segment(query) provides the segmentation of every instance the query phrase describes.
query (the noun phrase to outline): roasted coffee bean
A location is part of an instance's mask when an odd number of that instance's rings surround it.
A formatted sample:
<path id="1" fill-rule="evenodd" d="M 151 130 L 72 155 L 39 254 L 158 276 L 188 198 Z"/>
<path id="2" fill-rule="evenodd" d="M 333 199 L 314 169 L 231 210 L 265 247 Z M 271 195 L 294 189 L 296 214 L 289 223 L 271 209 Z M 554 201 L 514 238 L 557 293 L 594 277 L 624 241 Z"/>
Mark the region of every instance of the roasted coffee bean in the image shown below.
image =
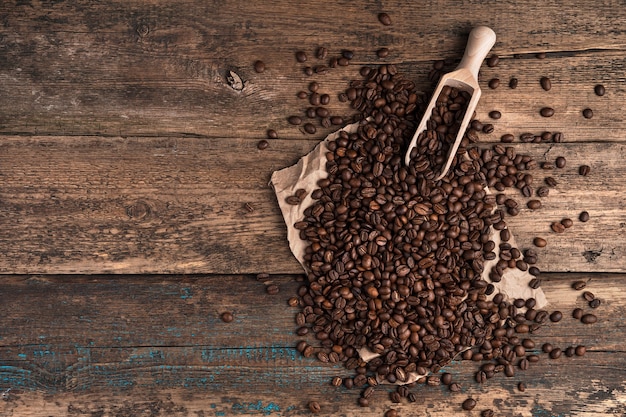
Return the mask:
<path id="1" fill-rule="evenodd" d="M 570 346 L 566 348 L 564 352 L 566 357 L 573 357 L 575 354 L 575 348 L 572 346 Z"/>
<path id="2" fill-rule="evenodd" d="M 562 224 L 565 229 L 569 228 L 573 226 L 573 220 L 572 220 L 569 218 L 563 218 L 560 223 Z"/>
<path id="3" fill-rule="evenodd" d="M 445 385 L 450 385 L 452 382 L 452 374 L 445 372 L 441 375 L 441 383 Z"/>
<path id="4" fill-rule="evenodd" d="M 597 298 L 596 298 L 592 300 L 587 304 L 592 308 L 595 309 L 599 307 L 601 304 L 601 300 Z"/>
<path id="5" fill-rule="evenodd" d="M 279 289 L 278 285 L 274 284 L 269 284 L 271 285 L 266 286 L 266 290 L 267 294 L 271 295 L 275 295 L 279 293 Z"/>
<path id="6" fill-rule="evenodd" d="M 549 343 L 544 343 L 542 346 L 542 351 L 545 353 L 550 353 L 553 349 L 553 345 Z"/>
<path id="7" fill-rule="evenodd" d="M 494 78 L 490 80 L 488 84 L 488 87 L 492 89 L 496 89 L 500 84 L 500 79 L 496 78 Z"/>
<path id="8" fill-rule="evenodd" d="M 360 397 L 358 400 L 358 402 L 359 406 L 364 407 L 369 407 L 369 401 L 368 399 L 364 397 Z"/>
<path id="9" fill-rule="evenodd" d="M 518 79 L 514 77 L 510 79 L 509 83 L 509 87 L 512 89 L 516 89 L 518 85 Z"/>
<path id="10" fill-rule="evenodd" d="M 270 130 L 267 130 L 267 137 L 271 139 L 275 139 L 278 138 L 278 135 L 276 131 L 272 129 L 268 129 Z"/>
<path id="11" fill-rule="evenodd" d="M 604 86 L 600 84 L 599 84 L 594 87 L 594 91 L 597 96 L 602 96 L 605 94 L 605 90 L 606 91 Z"/>
<path id="12" fill-rule="evenodd" d="M 586 211 L 584 211 L 579 214 L 579 220 L 582 222 L 586 222 L 589 220 L 590 216 L 588 212 Z"/>
<path id="13" fill-rule="evenodd" d="M 527 206 L 529 209 L 536 210 L 540 208 L 541 208 L 541 201 L 539 200 L 530 200 L 527 202 Z"/>
<path id="14" fill-rule="evenodd" d="M 342 378 L 338 376 L 334 376 L 331 382 L 331 385 L 337 387 L 341 386 L 343 382 Z"/>
<path id="15" fill-rule="evenodd" d="M 386 58 L 389 54 L 389 49 L 385 47 L 381 47 L 383 48 L 379 48 L 376 53 L 379 59 L 380 58 Z"/>
<path id="16" fill-rule="evenodd" d="M 306 133 L 312 134 L 316 133 L 316 127 L 311 123 L 308 123 L 304 124 L 303 128 Z"/>
<path id="17" fill-rule="evenodd" d="M 557 182 L 553 177 L 546 177 L 544 180 L 544 181 L 548 186 L 553 187 L 557 186 L 558 183 Z"/>
<path id="18" fill-rule="evenodd" d="M 588 302 L 593 300 L 595 299 L 595 295 L 589 291 L 586 291 L 582 293 L 582 298 Z"/>
<path id="19" fill-rule="evenodd" d="M 517 387 L 520 392 L 525 392 L 526 388 L 526 384 L 523 382 L 519 382 Z"/>
<path id="20" fill-rule="evenodd" d="M 552 117 L 555 113 L 554 109 L 550 107 L 542 107 L 540 111 L 540 115 L 547 118 L 548 117 Z"/>
<path id="21" fill-rule="evenodd" d="M 490 67 L 494 67 L 498 65 L 499 61 L 499 56 L 494 54 L 495 55 L 491 55 L 487 60 L 487 66 Z"/>
<path id="22" fill-rule="evenodd" d="M 288 118 L 288 122 L 293 125 L 299 125 L 302 123 L 302 119 L 298 116 L 291 116 Z"/>
<path id="23" fill-rule="evenodd" d="M 585 176 L 589 175 L 590 171 L 590 167 L 587 165 L 581 165 L 579 168 L 579 173 L 581 176 Z"/>
<path id="24" fill-rule="evenodd" d="M 561 357 L 562 352 L 560 348 L 556 347 L 550 351 L 549 356 L 552 359 L 557 359 Z"/>
<path id="25" fill-rule="evenodd" d="M 547 241 L 544 239 L 540 237 L 535 237 L 533 241 L 533 244 L 537 247 L 542 248 L 546 246 L 547 245 Z"/>
<path id="26" fill-rule="evenodd" d="M 300 91 L 297 93 L 297 97 L 300 99 L 306 99 L 308 97 L 308 93 L 305 91 Z"/>
<path id="27" fill-rule="evenodd" d="M 493 132 L 494 130 L 494 125 L 489 123 L 485 124 L 484 124 L 482 129 L 483 133 L 489 134 Z"/>
<path id="28" fill-rule="evenodd" d="M 388 26 L 392 24 L 392 22 L 390 16 L 386 13 L 383 12 L 378 14 L 378 19 L 380 23 L 386 26 Z"/>
<path id="29" fill-rule="evenodd" d="M 449 390 L 452 392 L 458 392 L 462 389 L 461 388 L 460 384 L 456 383 L 453 383 L 449 385 Z"/>
<path id="30" fill-rule="evenodd" d="M 305 75 L 309 76 L 313 75 L 314 71 L 312 67 L 308 66 L 307 66 L 303 68 L 303 73 L 304 71 Z"/>
<path id="31" fill-rule="evenodd" d="M 263 139 L 264 140 L 260 140 L 257 144 L 257 148 L 260 150 L 263 150 L 269 147 L 269 143 L 267 140 Z"/>
<path id="32" fill-rule="evenodd" d="M 551 313 L 549 319 L 550 317 L 550 321 L 555 322 L 559 322 L 562 318 L 563 316 L 561 312 L 557 310 Z"/>
<path id="33" fill-rule="evenodd" d="M 258 73 L 263 73 L 265 70 L 266 69 L 264 61 L 258 60 L 254 62 L 254 70 Z"/>
<path id="34" fill-rule="evenodd" d="M 539 279 L 535 278 L 534 278 L 529 281 L 529 287 L 533 289 L 537 289 L 541 286 L 541 282 Z M 534 268 L 529 268 L 529 274 L 530 272 L 530 271 Z M 530 274 L 533 275 L 535 274 Z"/>
<path id="35" fill-rule="evenodd" d="M 330 95 L 326 94 L 322 94 L 320 97 L 320 103 L 323 105 L 328 105 L 330 102 Z"/>
<path id="36" fill-rule="evenodd" d="M 536 193 L 538 197 L 547 197 L 549 194 L 549 188 L 544 186 L 542 186 L 537 189 Z"/>
<path id="37" fill-rule="evenodd" d="M 551 229 L 556 233 L 562 233 L 565 231 L 565 227 L 559 222 L 553 222 L 551 225 Z"/>
<path id="38" fill-rule="evenodd" d="M 220 317 L 223 322 L 228 323 L 232 322 L 234 319 L 234 317 L 232 313 L 230 312 L 223 312 Z"/>
<path id="39" fill-rule="evenodd" d="M 467 398 L 462 404 L 462 408 L 467 411 L 469 411 L 475 408 L 476 404 L 477 404 L 475 400 L 471 398 Z"/>
<path id="40" fill-rule="evenodd" d="M 341 54 L 344 59 L 350 60 L 354 58 L 354 52 L 350 50 L 342 50 Z"/>
<path id="41" fill-rule="evenodd" d="M 512 143 L 514 140 L 514 135 L 510 134 L 503 134 L 500 139 L 502 143 Z"/>
<path id="42" fill-rule="evenodd" d="M 593 117 L 593 113 L 592 109 L 589 108 L 585 108 L 582 112 L 584 118 L 589 119 L 590 119 Z"/>
<path id="43" fill-rule="evenodd" d="M 307 54 L 303 51 L 297 51 L 295 54 L 295 55 L 297 62 L 302 63 L 307 61 Z"/>
<path id="44" fill-rule="evenodd" d="M 566 165 L 566 158 L 560 156 L 556 158 L 555 163 L 556 167 L 560 168 L 564 168 Z"/>
<path id="45" fill-rule="evenodd" d="M 321 407 L 319 403 L 316 401 L 309 401 L 308 403 L 308 407 L 311 412 L 315 414 L 319 413 L 321 411 Z"/>
<path id="46" fill-rule="evenodd" d="M 551 82 L 550 78 L 546 77 L 541 77 L 540 82 L 541 86 L 545 91 L 549 91 L 551 88 Z"/>
<path id="47" fill-rule="evenodd" d="M 580 281 L 576 281 L 572 284 L 572 288 L 578 291 L 579 291 L 585 288 L 586 286 L 586 282 L 582 280 L 578 280 Z"/>
<path id="48" fill-rule="evenodd" d="M 582 323 L 587 324 L 592 324 L 597 322 L 597 316 L 593 315 L 595 314 L 587 313 L 582 316 L 580 320 L 581 320 Z"/>
<path id="49" fill-rule="evenodd" d="M 398 417 L 398 412 L 394 409 L 390 409 L 385 412 L 384 417 Z"/>
<path id="50" fill-rule="evenodd" d="M 580 308 L 575 308 L 572 313 L 572 317 L 575 319 L 580 320 L 582 317 L 584 313 L 584 311 Z"/>
<path id="51" fill-rule="evenodd" d="M 391 392 L 389 395 L 391 402 L 396 403 L 400 403 L 402 400 L 402 398 L 398 392 Z"/>
<path id="52" fill-rule="evenodd" d="M 501 117 L 501 112 L 496 110 L 494 110 L 489 112 L 489 117 L 493 119 L 500 119 Z"/>
<path id="53" fill-rule="evenodd" d="M 323 47 L 318 47 L 318 48 L 316 51 L 316 58 L 321 60 L 326 58 L 328 53 L 328 52 L 327 48 Z"/>
<path id="54" fill-rule="evenodd" d="M 575 355 L 578 356 L 584 356 L 586 352 L 586 347 L 582 345 L 577 345 L 575 349 Z"/>

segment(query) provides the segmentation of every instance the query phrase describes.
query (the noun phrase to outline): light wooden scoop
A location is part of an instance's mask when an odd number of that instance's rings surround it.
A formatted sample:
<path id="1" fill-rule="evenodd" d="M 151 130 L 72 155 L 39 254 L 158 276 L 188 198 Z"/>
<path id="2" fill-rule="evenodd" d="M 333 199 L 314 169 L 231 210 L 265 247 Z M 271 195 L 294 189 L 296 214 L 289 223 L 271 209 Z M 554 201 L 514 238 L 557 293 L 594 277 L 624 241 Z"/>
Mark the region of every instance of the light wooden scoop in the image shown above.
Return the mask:
<path id="1" fill-rule="evenodd" d="M 483 61 L 495 43 L 497 34 L 487 26 L 479 26 L 472 29 L 470 33 L 464 55 L 458 67 L 452 72 L 443 75 L 436 88 L 428 106 L 421 120 L 405 154 L 405 165 L 409 165 L 411 159 L 410 155 L 417 142 L 418 137 L 425 129 L 437 100 L 444 86 L 450 86 L 467 92 L 472 95 L 456 138 L 449 151 L 444 167 L 435 180 L 439 180 L 445 176 L 448 171 L 476 107 L 481 95 L 481 90 L 478 83 L 478 72 Z"/>

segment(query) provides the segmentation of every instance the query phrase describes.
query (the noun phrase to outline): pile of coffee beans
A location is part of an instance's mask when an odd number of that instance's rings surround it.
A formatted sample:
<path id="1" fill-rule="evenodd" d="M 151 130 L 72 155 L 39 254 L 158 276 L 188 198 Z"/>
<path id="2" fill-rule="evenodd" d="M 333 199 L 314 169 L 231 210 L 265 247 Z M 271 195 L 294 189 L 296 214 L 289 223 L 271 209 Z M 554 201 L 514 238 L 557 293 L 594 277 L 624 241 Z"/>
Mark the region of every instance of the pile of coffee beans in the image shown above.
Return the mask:
<path id="1" fill-rule="evenodd" d="M 398 383 L 397 388 L 389 393 L 391 403 L 414 402 L 418 399 L 408 383 L 410 374 L 426 375 L 417 381 L 431 386 L 444 385 L 453 393 L 462 390 L 449 373 L 439 371 L 454 359 L 471 360 L 481 364 L 474 377 L 480 384 L 500 373 L 510 377 L 540 360 L 532 335 L 545 323 L 561 321 L 563 313 L 536 309 L 536 299 L 509 299 L 496 292 L 493 284 L 501 281 L 507 269 L 527 271 L 535 277 L 529 285 L 536 290 L 541 284 L 535 248 L 520 249 L 512 245 L 506 217 L 520 214 L 520 205 L 507 189 L 517 189 L 529 209 L 539 210 L 557 180 L 549 175 L 535 191 L 535 180 L 529 171 L 539 166 L 531 156 L 519 154 L 513 146 L 504 146 L 515 141 L 514 134 L 502 135 L 502 143 L 489 147 L 477 145 L 479 134 L 494 132 L 493 124 L 473 120 L 445 177 L 435 182 L 465 113 L 470 94 L 448 87 L 443 90 L 407 166 L 403 163 L 405 151 L 425 108 L 423 96 L 392 64 L 361 67 L 359 75 L 337 98 L 351 105 L 352 116 L 331 115 L 326 106 L 331 102 L 331 92 L 321 92 L 319 83 L 312 81 L 296 95 L 310 104 L 303 115 L 290 115 L 287 121 L 309 135 L 317 132 L 316 124 L 326 128 L 349 121 L 358 122 L 356 133 L 340 132 L 337 139 L 328 143 L 326 177 L 318 181 L 316 190 L 301 190 L 286 199 L 288 204 L 300 204 L 309 191 L 314 202 L 304 210 L 304 218 L 293 224 L 305 242 L 306 282 L 288 304 L 301 310 L 296 315 L 297 335 L 308 338 L 297 343 L 297 351 L 326 363 L 340 363 L 355 376 L 332 378 L 331 385 L 362 390 L 357 403 L 366 408 L 380 383 Z M 347 66 L 354 57 L 353 51 L 345 50 L 325 63 L 312 64 L 306 51 L 297 51 L 294 56 L 307 76 L 324 75 L 337 66 Z M 562 142 L 562 132 L 545 132 L 538 134 L 522 133 L 520 142 Z M 597 316 L 577 308 L 571 315 L 587 325 L 597 321 Z M 436 61 L 428 77 L 435 83 L 445 71 L 445 61 Z M 565 168 L 566 160 L 562 156 L 541 165 L 543 169 Z M 561 233 L 574 224 L 570 218 L 553 223 L 552 231 Z M 586 346 L 565 347 L 566 356 L 585 355 Z M 561 348 L 543 345 L 543 351 L 553 359 L 560 358 Z M 328 59 L 329 50 L 319 46 L 314 55 L 319 62 Z M 595 309 L 601 302 L 587 291 L 581 296 Z M 465 410 L 476 408 L 477 400 L 468 397 L 460 406 Z M 362 348 L 378 355 L 367 362 L 360 357 Z M 552 81 L 544 76 L 539 83 L 546 92 L 552 88 Z M 552 117 L 556 112 L 549 106 L 539 110 L 542 117 Z M 548 240 L 537 236 L 533 242 L 538 249 L 546 246 Z M 382 25 L 391 25 L 390 17 L 382 12 L 378 17 Z M 321 412 L 320 404 L 313 400 L 308 406 L 312 413 Z M 495 54 L 487 60 L 490 67 L 497 66 L 499 59 Z M 492 78 L 488 87 L 497 89 L 501 80 Z M 485 262 L 498 260 L 490 271 L 485 271 Z M 379 57 L 387 56 L 389 50 L 383 47 L 376 52 Z M 492 120 L 501 119 L 500 111 L 489 112 Z M 590 167 L 582 165 L 578 173 L 587 176 Z M 510 78 L 509 88 L 517 88 L 517 78 Z M 586 211 L 578 218 L 583 222 L 590 218 Z M 269 130 L 268 139 L 278 137 L 275 131 Z M 482 415 L 494 415 L 491 409 L 482 411 Z M 384 415 L 398 415 L 393 408 Z M 499 234 L 498 246 L 492 237 Z M 595 92 L 605 94 L 600 85 Z"/>

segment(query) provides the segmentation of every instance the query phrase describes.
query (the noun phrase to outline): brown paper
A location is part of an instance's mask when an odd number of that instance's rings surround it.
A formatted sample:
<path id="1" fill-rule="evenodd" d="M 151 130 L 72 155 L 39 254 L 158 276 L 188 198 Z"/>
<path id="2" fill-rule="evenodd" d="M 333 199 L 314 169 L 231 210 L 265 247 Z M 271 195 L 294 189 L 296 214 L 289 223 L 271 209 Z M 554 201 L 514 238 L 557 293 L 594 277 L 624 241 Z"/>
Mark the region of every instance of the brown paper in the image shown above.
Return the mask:
<path id="1" fill-rule="evenodd" d="M 318 180 L 327 177 L 326 167 L 328 149 L 327 144 L 337 138 L 341 130 L 351 133 L 356 132 L 359 123 L 354 123 L 329 135 L 308 154 L 303 157 L 294 165 L 272 173 L 270 184 L 274 189 L 282 213 L 287 227 L 287 235 L 291 251 L 308 273 L 307 265 L 303 259 L 308 242 L 301 240 L 299 236 L 299 231 L 294 228 L 294 224 L 304 218 L 304 210 L 314 202 L 311 196 L 312 191 L 316 189 Z M 489 299 L 499 292 L 511 301 L 517 298 L 535 298 L 537 309 L 547 306 L 547 300 L 541 288 L 535 289 L 530 288 L 528 284 L 533 277 L 529 272 L 516 269 L 506 269 L 500 282 L 492 283 L 496 289 Z M 303 189 L 307 190 L 307 195 L 298 206 L 285 203 L 286 198 L 295 194 L 297 189 Z M 496 256 L 495 260 L 484 262 L 483 280 L 491 282 L 488 276 L 492 268 L 500 257 Z M 365 362 L 379 356 L 366 348 L 362 348 L 359 353 Z M 500 235 L 491 227 L 491 239 L 496 244 L 493 252 L 499 253 Z M 412 372 L 405 384 L 411 383 L 423 376 Z M 512 235 L 509 244 L 516 246 Z M 486 187 L 486 193 L 491 194 L 490 190 Z"/>

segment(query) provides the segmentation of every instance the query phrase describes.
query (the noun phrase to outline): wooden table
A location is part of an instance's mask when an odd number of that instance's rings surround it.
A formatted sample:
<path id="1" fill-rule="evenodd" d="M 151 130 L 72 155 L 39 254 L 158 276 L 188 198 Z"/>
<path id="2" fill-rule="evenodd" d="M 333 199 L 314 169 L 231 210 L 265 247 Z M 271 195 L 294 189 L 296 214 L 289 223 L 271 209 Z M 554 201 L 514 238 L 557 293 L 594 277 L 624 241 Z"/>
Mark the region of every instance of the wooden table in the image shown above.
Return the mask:
<path id="1" fill-rule="evenodd" d="M 587 356 L 550 360 L 543 353 L 539 364 L 513 378 L 497 377 L 480 386 L 472 381 L 476 364 L 456 361 L 448 369 L 464 389 L 454 395 L 444 388 L 417 385 L 418 402 L 393 405 L 403 415 L 456 415 L 468 395 L 479 401 L 471 416 L 491 407 L 500 416 L 626 415 L 626 238 L 626 140 L 625 129 L 626 9 L 622 1 L 462 2 L 430 1 L 410 5 L 402 1 L 278 2 L 232 1 L 66 1 L 6 0 L 0 6 L 0 304 L 0 414 L 4 416 L 156 416 L 309 415 L 307 401 L 319 400 L 323 415 L 381 416 L 391 405 L 388 388 L 378 388 L 368 409 L 357 406 L 360 390 L 330 387 L 331 377 L 351 375 L 341 367 L 303 358 L 296 350 L 294 310 L 286 304 L 303 280 L 303 271 L 288 249 L 285 226 L 268 180 L 272 172 L 295 163 L 332 130 L 324 128 L 309 136 L 285 121 L 306 107 L 295 95 L 315 78 L 334 99 L 329 106 L 335 114 L 350 115 L 353 110 L 335 98 L 358 73 L 359 65 L 392 62 L 426 94 L 432 87 L 426 76 L 437 59 L 453 64 L 460 58 L 471 26 L 489 24 L 499 36 L 493 51 L 501 57 L 498 67 L 482 67 L 483 96 L 476 114 L 482 121 L 493 108 L 504 113 L 484 142 L 497 142 L 503 133 L 562 131 L 563 143 L 513 145 L 542 162 L 564 155 L 568 166 L 552 173 L 559 183 L 538 211 L 524 210 L 508 222 L 521 247 L 528 247 L 536 235 L 546 236 L 550 244 L 540 252 L 543 287 L 551 307 L 566 313 L 562 323 L 544 325 L 534 338 L 563 347 L 586 344 Z M 344 48 L 355 51 L 351 65 L 334 69 L 326 76 L 306 77 L 293 54 L 301 48 L 312 58 L 319 45 L 336 55 Z M 570 318 L 572 308 L 588 306 L 570 286 L 577 279 L 588 280 L 588 289 L 602 300 L 596 325 L 584 325 Z M 592 217 L 559 235 L 550 232 L 550 222 L 566 217 L 576 218 L 583 209 Z M 281 293 L 269 296 L 254 276 L 267 272 Z M 270 127 L 280 134 L 264 151 L 256 148 Z M 243 90 L 237 91 L 226 80 L 230 70 L 243 79 Z M 553 118 L 540 118 L 538 110 L 547 104 L 556 110 Z M 538 84 L 541 76 L 551 77 L 553 89 L 544 92 Z M 392 26 L 382 26 L 376 16 L 383 11 L 391 15 Z M 267 70 L 259 75 L 252 67 L 255 60 L 264 60 Z M 219 319 L 222 311 L 234 312 L 234 321 L 226 324 Z M 384 61 L 374 51 L 384 46 L 392 51 Z M 592 167 L 587 178 L 576 173 L 582 163 Z M 496 76 L 503 82 L 493 91 L 485 84 Z M 520 79 L 515 91 L 506 86 L 511 76 Z M 594 95 L 595 84 L 606 86 L 604 97 Z M 588 106 L 595 116 L 585 120 L 580 112 Z M 521 380 L 529 387 L 522 393 L 515 388 Z"/>

